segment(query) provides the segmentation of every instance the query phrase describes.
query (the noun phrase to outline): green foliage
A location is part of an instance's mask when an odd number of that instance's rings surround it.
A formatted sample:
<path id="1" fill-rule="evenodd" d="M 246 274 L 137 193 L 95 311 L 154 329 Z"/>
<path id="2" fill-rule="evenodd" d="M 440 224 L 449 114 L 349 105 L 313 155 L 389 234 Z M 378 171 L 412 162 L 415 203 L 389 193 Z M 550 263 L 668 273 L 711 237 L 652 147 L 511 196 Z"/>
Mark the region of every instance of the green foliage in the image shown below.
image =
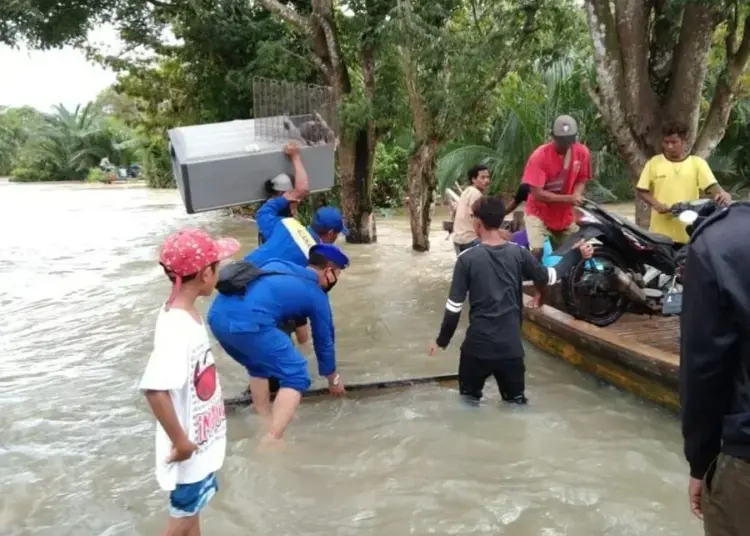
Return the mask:
<path id="1" fill-rule="evenodd" d="M 406 183 L 408 168 L 409 149 L 394 143 L 387 144 L 379 143 L 376 150 L 372 199 L 374 206 L 384 208 L 394 208 L 401 207 L 406 193 Z"/>
<path id="2" fill-rule="evenodd" d="M 176 186 L 172 170 L 170 157 L 168 151 L 168 143 L 164 136 L 156 134 L 150 137 L 139 153 L 141 165 L 141 176 L 151 188 L 175 188 Z"/>
<path id="3" fill-rule="evenodd" d="M 474 2 L 419 0 L 402 0 L 397 25 L 398 37 L 395 37 L 414 64 L 412 70 L 416 86 L 422 98 L 428 139 L 448 141 L 470 131 L 478 132 L 501 103 L 502 96 L 499 85 L 507 73 L 515 71 L 525 76 L 576 48 L 584 48 L 585 20 L 570 0 L 547 0 L 543 2 Z"/>
<path id="4" fill-rule="evenodd" d="M 112 174 L 111 172 L 106 172 L 98 168 L 93 168 L 89 170 L 86 179 L 87 182 L 107 183 L 111 180 Z"/>
<path id="5" fill-rule="evenodd" d="M 550 123 L 557 114 L 569 113 L 578 120 L 583 140 L 591 150 L 596 179 L 592 194 L 603 199 L 632 197 L 632 186 L 618 151 L 582 85 L 593 80 L 589 40 L 580 3 L 573 0 L 505 1 L 471 0 L 347 0 L 334 4 L 336 28 L 352 91 L 342 100 L 339 111 L 344 136 L 350 136 L 373 120 L 378 132 L 372 190 L 374 206 L 399 207 L 405 194 L 409 155 L 418 145 L 407 94 L 405 51 L 411 54 L 415 86 L 424 100 L 425 138 L 441 142 L 437 172 L 440 190 L 464 178 L 468 168 L 481 161 L 492 167 L 494 191 L 512 191 L 519 182 L 528 154 L 547 139 Z M 249 118 L 253 109 L 252 79 L 261 77 L 322 84 L 324 80 L 310 59 L 312 42 L 268 11 L 247 0 L 192 0 L 188 2 L 153 2 L 145 0 L 96 0 L 88 1 L 12 0 L 0 6 L 0 42 L 14 44 L 24 41 L 41 48 L 82 42 L 88 30 L 103 19 L 115 22 L 129 49 L 141 48 L 153 53 L 147 61 L 127 55 L 107 57 L 89 48 L 92 57 L 118 70 L 118 82 L 89 105 L 45 115 L 30 109 L 0 109 L 0 175 L 12 174 L 14 180 L 27 181 L 101 178 L 96 167 L 103 156 L 119 167 L 138 161 L 143 178 L 154 188 L 174 187 L 166 131 L 177 126 Z M 750 144 L 750 73 L 742 79 L 725 137 L 709 161 L 722 185 L 739 190 L 750 186 L 750 153 L 742 149 Z M 702 111 L 706 112 L 725 57 L 726 25 L 719 25 L 714 38 Z M 310 218 L 319 202 L 338 203 L 337 189 L 325 196 L 318 195 L 300 208 L 301 216 Z M 375 97 L 365 90 L 363 60 L 369 53 L 374 57 Z M 312 4 L 298 0 L 284 3 L 307 17 Z M 178 39 L 178 44 L 166 44 L 161 37 L 168 27 Z M 679 13 L 686 0 L 672 0 L 669 13 Z"/>
<path id="6" fill-rule="evenodd" d="M 110 10 L 117 3 L 113 0 L 70 0 L 66 1 L 50 0 L 4 0 L 0 5 L 0 44 L 15 45 L 24 40 L 36 48 L 51 48 L 81 41 L 95 22 Z"/>
<path id="7" fill-rule="evenodd" d="M 49 175 L 46 170 L 20 167 L 12 170 L 10 174 L 11 180 L 15 182 L 40 182 L 49 180 Z"/>
<path id="8" fill-rule="evenodd" d="M 0 176 L 8 175 L 13 168 L 22 148 L 29 138 L 43 123 L 43 116 L 31 107 L 15 108 L 8 108 L 0 107 Z"/>
<path id="9" fill-rule="evenodd" d="M 372 103 L 366 98 L 362 84 L 357 84 L 350 93 L 344 96 L 338 110 L 341 126 L 342 124 L 341 136 L 351 138 L 360 130 L 367 127 L 368 121 L 372 119 L 374 115 Z"/>
<path id="10" fill-rule="evenodd" d="M 252 80 L 255 76 L 315 83 L 321 82 L 318 74 L 309 59 L 306 42 L 267 12 L 244 0 L 228 0 L 222 1 L 202 0 L 150 7 L 137 0 L 124 2 L 130 9 L 121 14 L 122 38 L 130 45 L 147 47 L 157 54 L 149 61 L 96 56 L 100 60 L 121 72 L 115 92 L 133 100 L 147 130 L 166 129 L 181 125 L 250 118 L 253 110 Z M 168 25 L 182 44 L 167 47 L 155 39 L 164 29 Z"/>
<path id="11" fill-rule="evenodd" d="M 52 114 L 43 114 L 29 109 L 5 110 L 0 117 L 0 147 L 5 147 L 2 172 L 11 171 L 11 176 L 18 181 L 39 181 L 82 180 L 86 178 L 90 169 L 98 165 L 103 158 L 107 158 L 114 166 L 124 166 L 133 162 L 141 142 L 128 127 L 115 118 L 101 114 L 93 104 L 88 105 L 70 110 L 61 105 L 56 106 Z"/>
<path id="12" fill-rule="evenodd" d="M 725 136 L 713 154 L 709 157 L 708 162 L 718 180 L 726 189 L 744 194 L 750 186 L 750 154 L 744 149 L 750 145 L 750 107 L 750 99 L 745 99 L 736 104 L 730 117 Z"/>

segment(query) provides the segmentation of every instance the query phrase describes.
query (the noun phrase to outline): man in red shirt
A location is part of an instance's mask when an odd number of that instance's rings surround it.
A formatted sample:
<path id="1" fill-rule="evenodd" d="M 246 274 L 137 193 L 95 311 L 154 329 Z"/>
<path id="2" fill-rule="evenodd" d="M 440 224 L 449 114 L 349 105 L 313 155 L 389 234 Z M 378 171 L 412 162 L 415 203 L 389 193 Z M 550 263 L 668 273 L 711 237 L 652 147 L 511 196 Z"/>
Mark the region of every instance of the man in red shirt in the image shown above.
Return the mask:
<path id="1" fill-rule="evenodd" d="M 525 216 L 525 223 L 530 247 L 535 256 L 542 257 L 545 238 L 549 237 L 555 246 L 559 246 L 566 238 L 579 230 L 574 218 L 574 206 L 582 204 L 585 184 L 591 177 L 590 151 L 585 145 L 577 141 L 578 129 L 576 121 L 571 116 L 561 115 L 555 119 L 551 130 L 552 141 L 542 145 L 533 152 L 527 161 L 522 181 L 531 187 L 531 192 L 526 203 Z"/>

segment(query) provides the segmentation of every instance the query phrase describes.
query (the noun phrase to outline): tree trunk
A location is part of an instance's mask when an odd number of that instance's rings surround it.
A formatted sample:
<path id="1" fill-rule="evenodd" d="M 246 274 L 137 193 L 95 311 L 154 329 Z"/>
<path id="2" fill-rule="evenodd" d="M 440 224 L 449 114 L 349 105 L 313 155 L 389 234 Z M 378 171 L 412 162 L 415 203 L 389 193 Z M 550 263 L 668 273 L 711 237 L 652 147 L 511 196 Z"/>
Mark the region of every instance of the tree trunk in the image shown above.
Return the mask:
<path id="1" fill-rule="evenodd" d="M 371 243 L 376 241 L 376 235 L 371 198 L 371 189 L 375 149 L 377 140 L 377 132 L 374 121 L 369 121 L 366 127 L 355 132 L 353 136 L 345 136 L 339 124 L 335 132 L 341 137 L 338 148 L 338 157 L 343 215 L 350 234 L 346 241 L 352 243 Z M 261 5 L 287 22 L 299 33 L 308 38 L 312 49 L 311 58 L 333 90 L 337 107 L 351 93 L 352 87 L 347 64 L 343 55 L 332 0 L 312 0 L 312 15 L 305 17 L 289 6 L 276 0 L 258 0 Z M 373 45 L 362 42 L 361 47 L 362 63 L 366 96 L 372 101 L 375 95 L 375 62 Z"/>
<path id="2" fill-rule="evenodd" d="M 408 206 L 412 240 L 412 247 L 415 251 L 422 252 L 429 251 L 430 247 L 429 233 L 431 222 L 431 216 L 430 209 L 436 182 L 437 146 L 436 142 L 421 142 L 414 153 L 410 158 L 408 169 L 408 192 L 409 202 Z"/>
<path id="3" fill-rule="evenodd" d="M 429 235 L 431 219 L 430 209 L 436 180 L 435 176 L 437 164 L 437 141 L 431 134 L 433 126 L 428 116 L 424 97 L 420 90 L 418 80 L 418 67 L 413 57 L 410 41 L 406 46 L 399 47 L 403 63 L 409 106 L 411 110 L 416 148 L 409 159 L 407 192 L 409 201 L 408 207 L 412 239 L 412 248 L 419 252 L 429 251 L 430 246 Z M 399 3 L 403 9 L 409 3 Z"/>
<path id="4" fill-rule="evenodd" d="M 359 130 L 354 141 L 344 140 L 340 145 L 338 151 L 342 207 L 347 226 L 350 233 L 346 240 L 350 243 L 365 244 L 376 242 L 377 238 L 376 227 L 370 193 L 374 160 L 374 150 L 369 147 L 375 143 L 371 139 L 367 130 Z"/>
<path id="5" fill-rule="evenodd" d="M 635 204 L 635 223 L 639 226 L 644 228 L 648 228 L 650 223 L 651 207 L 646 203 L 638 198 L 636 191 Z"/>

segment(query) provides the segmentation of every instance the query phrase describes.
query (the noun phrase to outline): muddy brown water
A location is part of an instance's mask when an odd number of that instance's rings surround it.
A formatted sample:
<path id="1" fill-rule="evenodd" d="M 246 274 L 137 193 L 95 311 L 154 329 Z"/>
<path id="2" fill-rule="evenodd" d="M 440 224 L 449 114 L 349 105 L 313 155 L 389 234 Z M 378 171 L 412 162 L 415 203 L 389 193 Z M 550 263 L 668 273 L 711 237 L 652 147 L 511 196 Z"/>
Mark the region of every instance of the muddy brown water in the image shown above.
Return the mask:
<path id="1" fill-rule="evenodd" d="M 502 534 L 507 535 L 688 535 L 701 533 L 686 506 L 687 469 L 682 457 L 678 422 L 672 417 L 608 387 L 529 347 L 527 360 L 530 407 L 512 409 L 502 406 L 488 383 L 488 400 L 481 408 L 464 408 L 453 389 L 426 386 L 363 400 L 324 401 L 305 405 L 290 429 L 288 448 L 282 454 L 256 455 L 257 423 L 249 410 L 230 416 L 228 454 L 220 479 L 220 492 L 203 514 L 203 534 L 358 535 Z M 155 535 L 164 527 L 166 498 L 153 477 L 153 420 L 136 386 L 149 352 L 155 314 L 168 289 L 154 257 L 162 237 L 186 224 L 200 225 L 214 232 L 236 236 L 249 250 L 256 234 L 253 224 L 215 214 L 186 216 L 175 191 L 0 183 L 0 351 L 0 535 Z M 438 330 L 454 255 L 436 221 L 432 253 L 412 254 L 405 219 L 380 220 L 377 246 L 344 246 L 354 262 L 332 294 L 337 330 L 339 367 L 346 382 L 454 372 L 460 333 L 448 351 L 429 359 L 424 351 Z M 220 354 L 219 365 L 225 392 L 230 395 L 244 388 L 244 374 L 234 362 Z"/>

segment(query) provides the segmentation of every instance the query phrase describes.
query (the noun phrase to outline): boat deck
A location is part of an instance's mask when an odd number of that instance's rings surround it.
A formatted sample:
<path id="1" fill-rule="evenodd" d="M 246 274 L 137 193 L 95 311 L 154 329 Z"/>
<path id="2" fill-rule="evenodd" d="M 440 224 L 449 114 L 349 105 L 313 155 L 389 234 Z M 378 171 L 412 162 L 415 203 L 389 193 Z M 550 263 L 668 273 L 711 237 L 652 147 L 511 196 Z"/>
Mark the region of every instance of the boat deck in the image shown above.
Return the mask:
<path id="1" fill-rule="evenodd" d="M 670 354 L 679 355 L 679 316 L 669 317 L 639 315 L 626 313 L 614 323 L 602 329 L 624 340 L 649 346 Z M 560 311 L 566 310 L 563 305 L 559 285 L 546 290 L 544 303 Z M 528 282 L 524 289 L 526 294 L 530 294 L 533 288 Z"/>
<path id="2" fill-rule="evenodd" d="M 604 329 L 615 333 L 624 339 L 653 347 L 675 355 L 679 355 L 679 317 L 660 317 L 656 316 L 650 317 L 641 315 L 627 314 L 612 325 L 608 326 Z"/>

